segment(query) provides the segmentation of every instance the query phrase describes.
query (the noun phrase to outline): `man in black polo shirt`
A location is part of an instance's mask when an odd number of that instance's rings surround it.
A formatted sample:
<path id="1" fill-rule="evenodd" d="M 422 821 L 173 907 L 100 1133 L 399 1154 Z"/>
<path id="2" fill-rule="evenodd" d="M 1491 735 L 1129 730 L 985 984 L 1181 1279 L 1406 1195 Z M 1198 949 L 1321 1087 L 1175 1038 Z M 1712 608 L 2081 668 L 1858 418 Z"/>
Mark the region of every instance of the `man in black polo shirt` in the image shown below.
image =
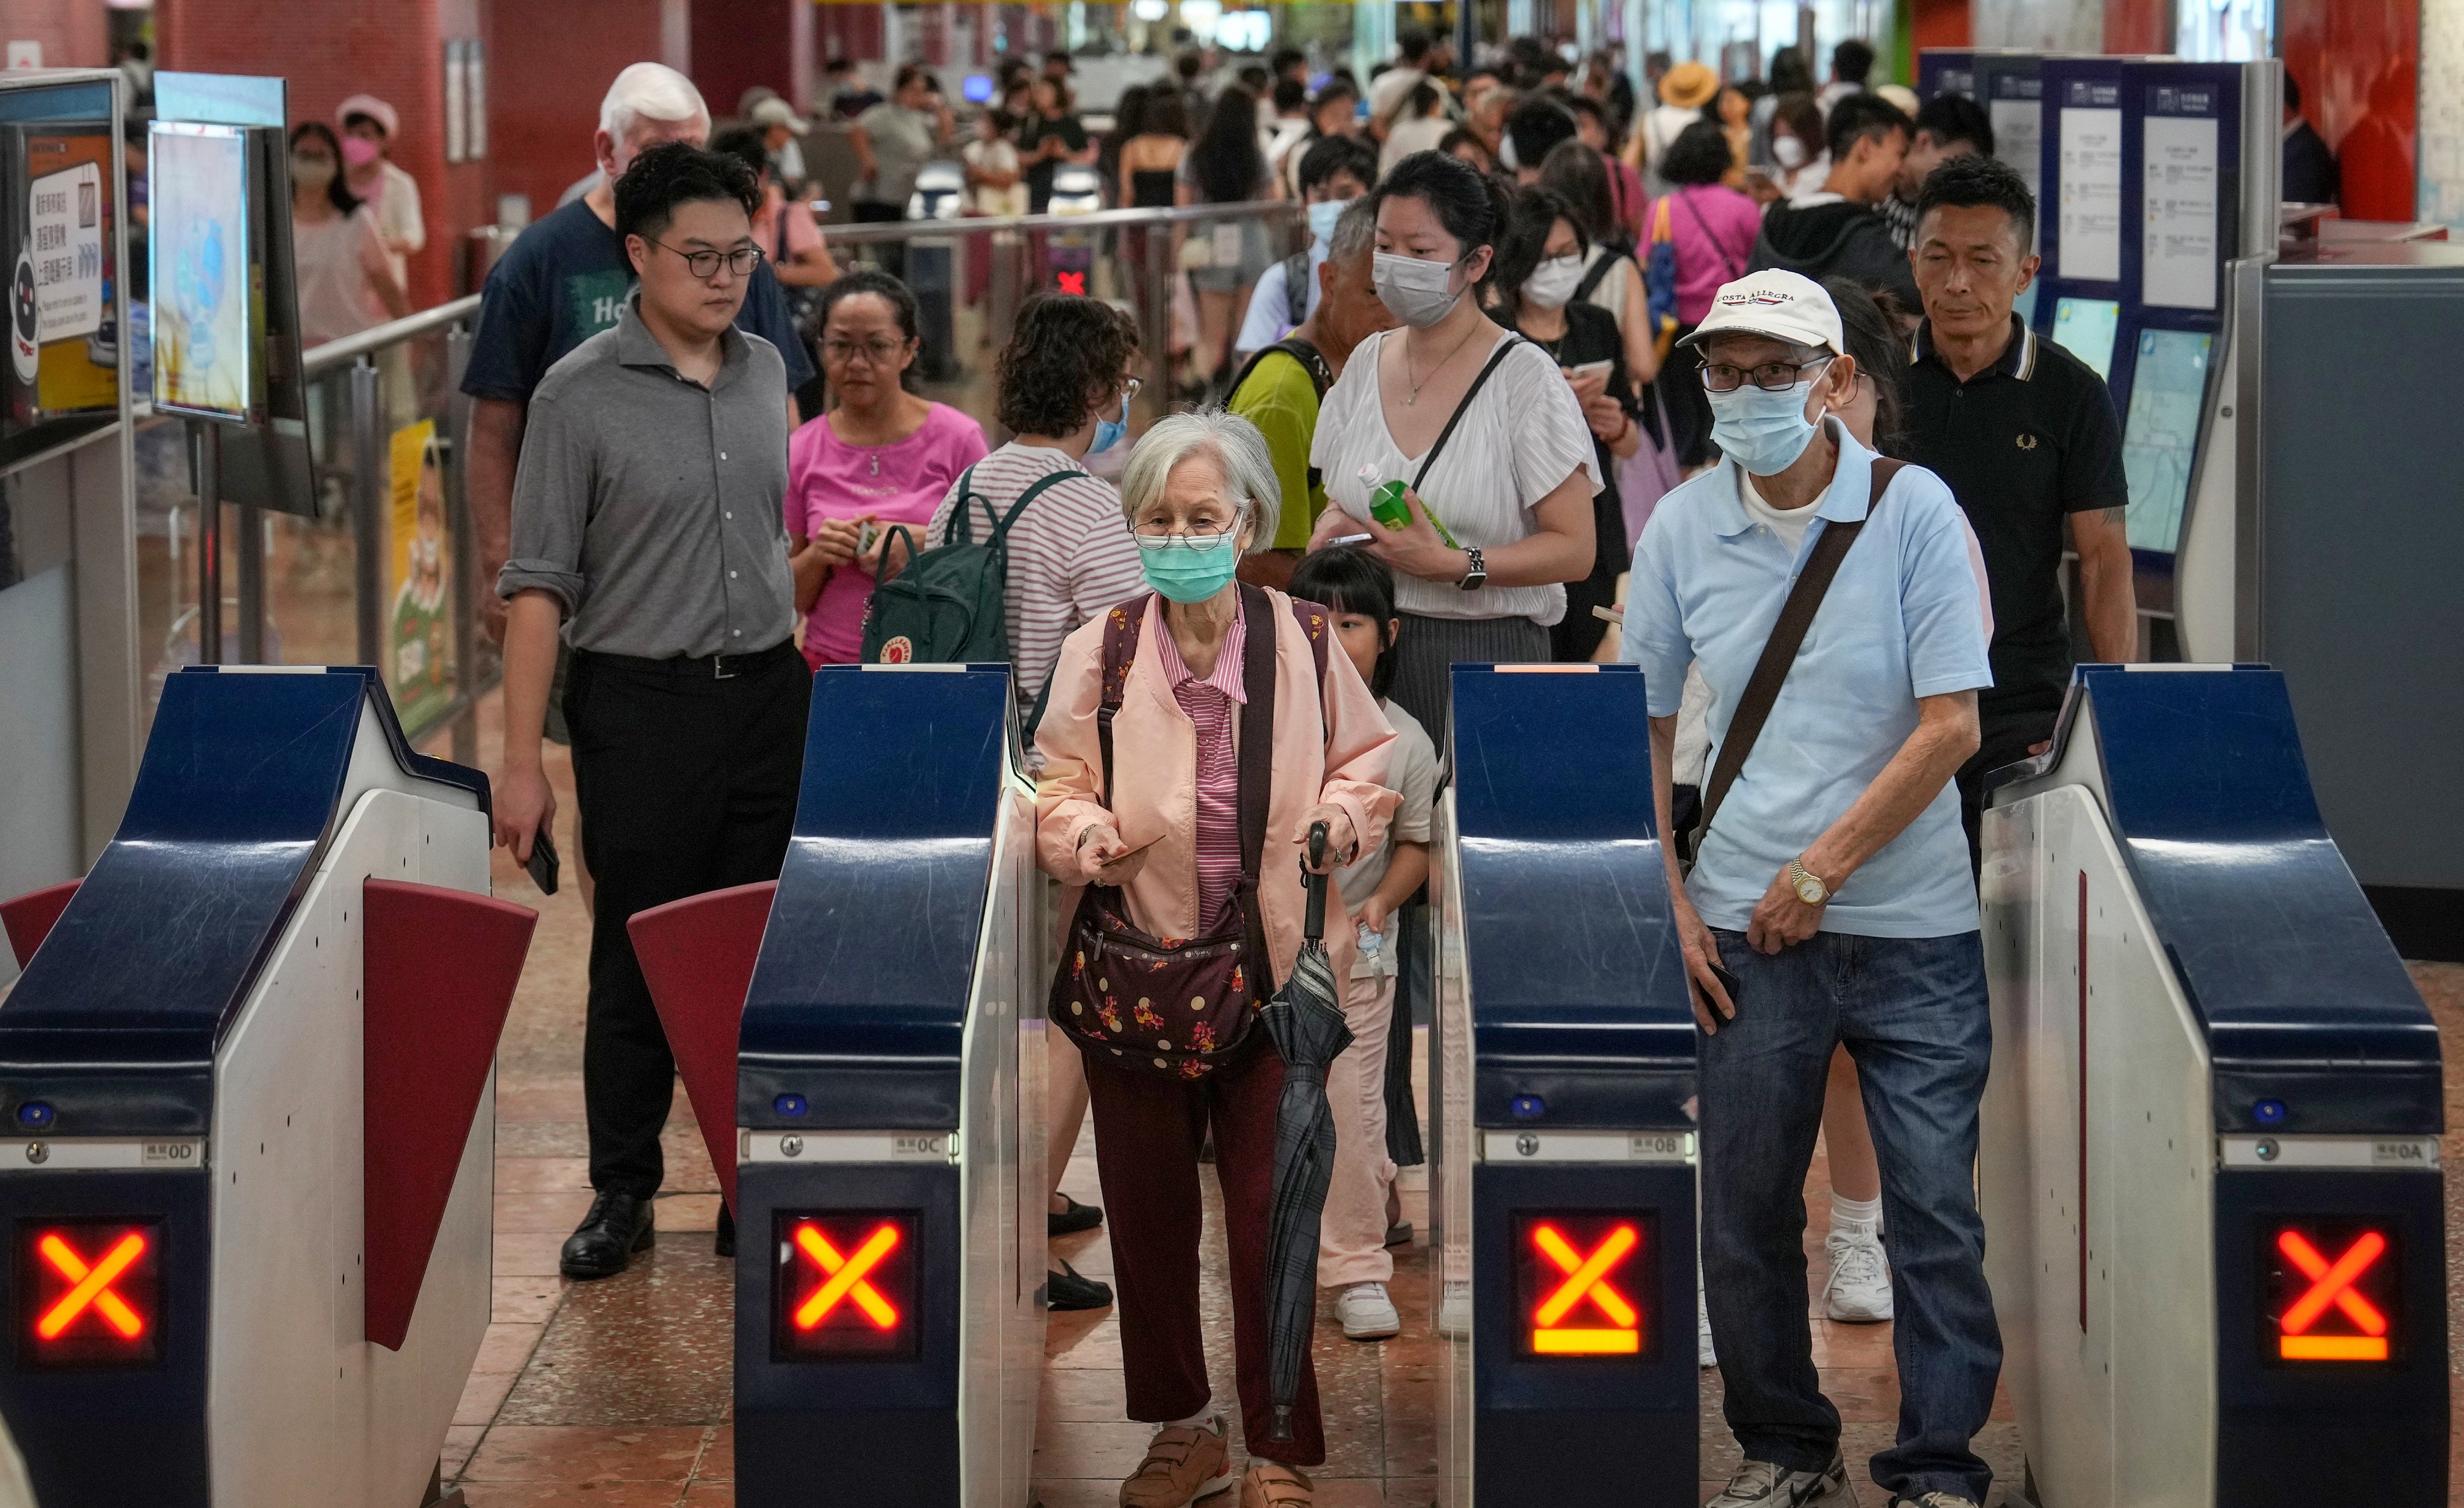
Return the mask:
<path id="1" fill-rule="evenodd" d="M 1913 264 L 1925 315 L 1907 382 L 1907 457 L 1942 477 L 1967 514 L 1982 547 L 1992 607 L 1991 688 L 1979 695 L 1981 747 L 1958 776 L 1972 858 L 1976 854 L 1985 772 L 2021 759 L 2049 740 L 2073 664 L 2059 577 L 2065 520 L 2080 561 L 2081 605 L 2092 653 L 2100 663 L 2136 659 L 2136 613 L 2124 516 L 2128 500 L 2120 428 L 2106 385 L 2084 364 L 2051 341 L 2041 341 L 2013 315 L 2013 305 L 2039 267 L 2032 248 L 2037 210 L 2033 195 L 2015 170 L 1986 155 L 1948 160 L 1928 176 L 1919 193 Z"/>

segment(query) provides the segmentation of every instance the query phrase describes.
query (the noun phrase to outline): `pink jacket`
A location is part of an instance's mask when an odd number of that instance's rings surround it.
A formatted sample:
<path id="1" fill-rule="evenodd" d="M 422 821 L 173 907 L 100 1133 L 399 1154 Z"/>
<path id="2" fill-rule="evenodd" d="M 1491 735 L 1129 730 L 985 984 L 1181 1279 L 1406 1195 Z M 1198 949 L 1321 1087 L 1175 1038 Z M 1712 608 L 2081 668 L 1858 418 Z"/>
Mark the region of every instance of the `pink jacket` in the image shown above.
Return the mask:
<path id="1" fill-rule="evenodd" d="M 1189 938 L 1198 930 L 1195 813 L 1196 733 L 1165 681 L 1152 642 L 1161 619 L 1152 614 L 1141 628 L 1122 703 L 1113 721 L 1115 793 L 1109 811 L 1101 800 L 1102 767 L 1096 722 L 1104 620 L 1101 616 L 1076 629 L 1063 643 L 1037 742 L 1045 764 L 1037 789 L 1041 867 L 1068 887 L 1059 914 L 1067 921 L 1090 873 L 1079 857 L 1075 837 L 1091 822 L 1108 821 L 1133 846 L 1156 839 L 1141 871 L 1124 889 L 1133 920 L 1157 937 Z M 1395 734 L 1329 627 L 1327 675 L 1316 686 L 1312 650 L 1284 593 L 1269 589 L 1277 653 L 1273 764 L 1266 841 L 1261 856 L 1260 896 L 1270 960 L 1278 985 L 1287 978 L 1302 943 L 1305 903 L 1298 860 L 1306 836 L 1302 814 L 1321 800 L 1346 811 L 1365 853 L 1380 845 L 1399 797 L 1384 786 Z M 1349 978 L 1356 938 L 1338 892 L 1330 883 L 1325 940 L 1338 980 Z"/>

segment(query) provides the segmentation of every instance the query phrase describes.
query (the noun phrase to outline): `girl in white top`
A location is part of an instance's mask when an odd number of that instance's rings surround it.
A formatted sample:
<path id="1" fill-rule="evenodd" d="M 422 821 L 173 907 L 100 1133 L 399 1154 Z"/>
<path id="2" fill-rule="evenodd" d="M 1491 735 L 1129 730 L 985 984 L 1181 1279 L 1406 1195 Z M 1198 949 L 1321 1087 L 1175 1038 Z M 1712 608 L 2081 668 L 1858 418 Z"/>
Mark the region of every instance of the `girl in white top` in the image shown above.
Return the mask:
<path id="1" fill-rule="evenodd" d="M 312 346 L 354 334 L 410 312 L 405 293 L 394 277 L 373 211 L 351 194 L 341 181 L 339 138 L 321 122 L 308 122 L 295 129 L 291 137 L 295 271 L 302 344 Z"/>
<path id="2" fill-rule="evenodd" d="M 1507 211 L 1504 194 L 1473 167 L 1438 152 L 1405 158 L 1378 188 L 1375 279 L 1380 300 L 1405 326 L 1364 340 L 1324 399 L 1309 459 L 1324 477 L 1328 499 L 1310 547 L 1356 534 L 1396 571 L 1403 626 L 1392 696 L 1425 725 L 1440 747 L 1446 739 L 1449 671 L 1454 662 L 1541 662 L 1551 658 L 1547 629 L 1565 613 L 1564 583 L 1588 576 L 1595 548 L 1591 498 L 1602 485 L 1591 434 L 1565 377 L 1543 351 L 1493 323 L 1478 303 Z M 1429 466 L 1421 493 L 1407 490 L 1408 526 L 1391 530 L 1370 517 L 1374 491 L 1390 478 L 1410 486 L 1458 407 L 1463 417 Z M 1464 397 L 1503 343 L 1512 342 L 1467 405 Z M 1431 522 L 1431 508 L 1453 543 Z"/>

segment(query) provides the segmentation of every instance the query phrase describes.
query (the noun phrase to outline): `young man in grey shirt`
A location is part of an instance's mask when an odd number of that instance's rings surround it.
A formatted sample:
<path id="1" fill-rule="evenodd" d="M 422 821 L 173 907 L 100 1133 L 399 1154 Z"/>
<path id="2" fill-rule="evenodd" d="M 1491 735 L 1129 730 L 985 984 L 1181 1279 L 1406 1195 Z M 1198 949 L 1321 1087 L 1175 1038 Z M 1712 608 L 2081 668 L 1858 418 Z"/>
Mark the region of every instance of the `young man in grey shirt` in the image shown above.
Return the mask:
<path id="1" fill-rule="evenodd" d="M 514 491 L 511 555 L 497 583 L 509 605 L 505 646 L 506 757 L 494 798 L 497 835 L 522 862 L 555 810 L 539 750 L 560 633 L 573 652 L 564 699 L 587 864 L 597 877 L 583 1071 L 594 1204 L 561 1253 L 567 1276 L 611 1276 L 651 1240 L 651 1203 L 664 1174 L 659 1139 L 671 1097 L 674 1063 L 626 928 L 634 913 L 705 891 L 777 878 L 793 825 L 811 678 L 791 639 L 795 606 L 781 513 L 786 478 L 786 375 L 779 350 L 733 325 L 760 257 L 749 227 L 759 191 L 740 161 L 673 142 L 645 150 L 615 186 L 616 226 L 640 282 L 614 327 L 587 339 L 551 368 L 533 395 Z"/>

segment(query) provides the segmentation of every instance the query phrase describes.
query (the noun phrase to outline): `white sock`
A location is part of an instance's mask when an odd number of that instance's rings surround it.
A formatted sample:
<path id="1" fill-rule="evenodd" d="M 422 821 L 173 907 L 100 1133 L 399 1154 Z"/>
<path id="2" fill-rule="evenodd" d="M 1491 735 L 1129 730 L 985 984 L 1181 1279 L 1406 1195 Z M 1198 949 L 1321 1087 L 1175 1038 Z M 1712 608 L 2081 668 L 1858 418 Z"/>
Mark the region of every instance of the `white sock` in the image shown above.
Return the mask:
<path id="1" fill-rule="evenodd" d="M 1831 1231 L 1833 1234 L 1853 1235 L 1869 1238 L 1879 1234 L 1881 1213 L 1881 1197 L 1861 1201 L 1848 1199 L 1834 1193 L 1831 1206 Z"/>
<path id="2" fill-rule="evenodd" d="M 1210 1400 L 1194 1414 L 1185 1418 L 1160 1423 L 1155 1427 L 1157 1430 L 1172 1428 L 1208 1429 L 1213 1423 L 1215 1418 Z"/>

